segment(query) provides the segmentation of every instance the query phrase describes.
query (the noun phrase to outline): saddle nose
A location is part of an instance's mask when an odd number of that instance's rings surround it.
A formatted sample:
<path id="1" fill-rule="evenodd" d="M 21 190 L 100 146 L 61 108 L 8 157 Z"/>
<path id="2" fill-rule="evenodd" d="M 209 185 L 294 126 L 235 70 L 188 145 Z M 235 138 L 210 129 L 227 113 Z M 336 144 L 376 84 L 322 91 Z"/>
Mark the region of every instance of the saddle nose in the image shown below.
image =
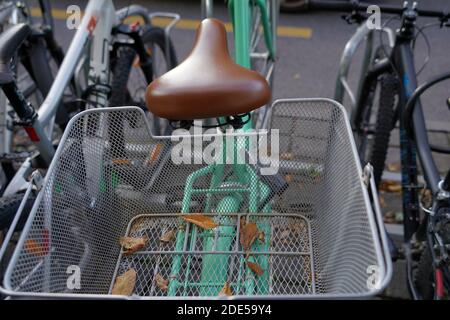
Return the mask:
<path id="1" fill-rule="evenodd" d="M 198 28 L 193 48 L 188 57 L 177 67 L 151 82 L 146 91 L 146 103 L 149 110 L 157 116 L 171 120 L 191 120 L 245 114 L 266 104 L 270 99 L 270 88 L 265 78 L 258 73 L 235 64 L 228 51 L 226 31 L 222 22 L 216 19 L 204 19 Z"/>

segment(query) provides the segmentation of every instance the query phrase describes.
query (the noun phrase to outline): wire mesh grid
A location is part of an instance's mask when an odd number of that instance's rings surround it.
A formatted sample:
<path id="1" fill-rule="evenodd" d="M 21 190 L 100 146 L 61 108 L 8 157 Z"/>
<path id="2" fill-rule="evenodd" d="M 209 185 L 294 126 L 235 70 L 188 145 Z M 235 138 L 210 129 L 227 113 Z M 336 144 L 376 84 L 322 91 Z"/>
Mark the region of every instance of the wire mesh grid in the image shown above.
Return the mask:
<path id="1" fill-rule="evenodd" d="M 171 214 L 167 215 L 149 214 L 151 215 L 140 215 L 132 219 L 126 233 L 128 237 L 136 238 L 147 237 L 148 241 L 144 248 L 131 256 L 121 253 L 118 260 L 117 272 L 111 284 L 112 289 L 116 277 L 131 269 L 136 270 L 137 278 L 134 294 L 141 296 L 217 296 L 226 283 L 230 284 L 231 291 L 236 295 L 314 293 L 314 281 L 312 273 L 312 253 L 310 243 L 309 222 L 301 216 L 285 214 L 251 214 L 247 215 L 235 214 L 207 214 L 220 226 L 211 230 L 206 230 L 193 237 L 189 229 L 193 225 L 181 223 L 180 216 Z M 239 222 L 243 219 L 248 222 L 254 222 L 262 229 L 267 225 L 270 233 L 253 246 L 250 251 L 244 251 L 240 245 Z M 255 274 L 247 265 L 247 261 L 256 263 L 264 270 L 262 275 Z M 181 250 L 177 250 L 176 241 L 161 241 L 168 234 L 173 234 L 173 237 L 181 237 Z M 222 241 L 227 241 L 228 250 L 219 250 Z M 158 278 L 167 280 L 167 288 L 158 284 Z M 174 269 L 175 263 L 179 263 L 179 270 Z"/>
<path id="2" fill-rule="evenodd" d="M 211 165 L 201 161 L 212 140 L 224 141 L 224 134 L 216 134 L 199 141 L 189 141 L 192 163 L 174 162 L 174 153 L 183 139 L 160 138 L 151 136 L 142 111 L 137 108 L 118 108 L 87 111 L 74 118 L 66 131 L 29 218 L 5 276 L 5 287 L 13 292 L 30 294 L 49 293 L 55 296 L 63 294 L 94 294 L 98 297 L 107 297 L 117 276 L 133 267 L 137 274 L 133 295 L 146 297 L 171 296 L 216 296 L 225 283 L 229 283 L 233 295 L 239 296 L 304 297 L 369 295 L 375 291 L 367 283 L 369 266 L 383 267 L 379 240 L 371 215 L 370 203 L 363 187 L 343 108 L 329 100 L 277 101 L 272 108 L 271 127 L 279 130 L 279 150 L 273 149 L 259 155 L 261 162 L 240 164 L 227 163 Z M 245 217 L 247 223 L 254 222 L 264 233 L 264 239 L 255 241 L 249 250 L 243 250 L 239 232 L 241 217 Z M 118 239 L 125 236 L 148 236 L 147 245 L 131 255 L 124 256 Z M 205 230 L 181 219 L 180 214 L 203 212 L 217 223 L 217 228 Z M 276 174 L 262 176 L 261 169 L 271 156 L 278 159 Z M 248 150 L 249 135 L 238 133 L 233 135 L 236 149 Z M 67 286 L 73 265 L 80 270 L 80 287 Z M 259 276 L 246 265 L 246 261 L 255 262 L 264 272 Z M 161 241 L 161 236 L 171 230 L 175 231 L 174 239 L 168 243 Z M 161 288 L 155 281 L 157 274 L 167 281 L 167 288 Z"/>

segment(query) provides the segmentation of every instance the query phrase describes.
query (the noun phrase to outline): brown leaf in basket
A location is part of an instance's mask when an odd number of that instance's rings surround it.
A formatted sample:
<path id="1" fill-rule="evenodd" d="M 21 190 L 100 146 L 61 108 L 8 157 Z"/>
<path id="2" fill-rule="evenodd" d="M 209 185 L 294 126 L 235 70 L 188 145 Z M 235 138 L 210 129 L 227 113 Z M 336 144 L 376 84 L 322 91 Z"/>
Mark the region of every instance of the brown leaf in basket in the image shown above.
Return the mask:
<path id="1" fill-rule="evenodd" d="M 263 243 L 265 242 L 265 233 L 262 231 L 261 230 L 258 234 L 258 240 Z"/>
<path id="2" fill-rule="evenodd" d="M 212 229 L 218 226 L 218 224 L 212 219 L 211 218 L 204 215 L 198 214 L 191 214 L 187 215 L 182 215 L 181 218 L 200 227 L 204 229 Z"/>
<path id="3" fill-rule="evenodd" d="M 136 278 L 136 272 L 134 269 L 130 269 L 124 273 L 120 276 L 117 277 L 112 290 L 112 294 L 117 295 L 123 295 L 130 296 L 133 292 L 135 286 Z"/>
<path id="4" fill-rule="evenodd" d="M 232 296 L 233 294 L 232 290 L 230 286 L 229 282 L 225 282 L 224 286 L 223 287 L 219 293 L 218 296 Z"/>
<path id="5" fill-rule="evenodd" d="M 285 153 L 281 153 L 280 158 L 282 160 L 293 160 L 294 158 L 294 154 L 291 152 L 283 152 Z"/>
<path id="6" fill-rule="evenodd" d="M 156 284 L 161 290 L 166 291 L 168 290 L 168 287 L 169 281 L 164 278 L 163 276 L 158 273 L 157 275 L 156 273 L 155 280 Z"/>
<path id="7" fill-rule="evenodd" d="M 169 230 L 160 237 L 160 241 L 165 242 L 169 242 L 173 240 L 175 236 L 176 232 L 175 230 Z"/>
<path id="8" fill-rule="evenodd" d="M 129 255 L 141 249 L 145 246 L 149 239 L 146 235 L 142 237 L 137 237 L 139 238 L 131 237 L 121 237 L 119 241 L 120 245 L 124 248 L 124 253 L 125 255 Z"/>
<path id="9" fill-rule="evenodd" d="M 258 264 L 253 262 L 247 261 L 246 263 L 249 269 L 250 268 L 256 275 L 260 276 L 263 275 L 264 271 Z"/>
<path id="10" fill-rule="evenodd" d="M 249 251 L 252 245 L 258 236 L 259 232 L 256 223 L 252 222 L 246 224 L 241 228 L 240 233 L 240 243 L 244 251 Z"/>
<path id="11" fill-rule="evenodd" d="M 25 247 L 25 249 L 28 253 L 33 254 L 40 257 L 45 255 L 45 251 L 42 247 L 37 241 L 32 239 L 27 239 L 29 240 L 26 240 L 24 245 Z"/>

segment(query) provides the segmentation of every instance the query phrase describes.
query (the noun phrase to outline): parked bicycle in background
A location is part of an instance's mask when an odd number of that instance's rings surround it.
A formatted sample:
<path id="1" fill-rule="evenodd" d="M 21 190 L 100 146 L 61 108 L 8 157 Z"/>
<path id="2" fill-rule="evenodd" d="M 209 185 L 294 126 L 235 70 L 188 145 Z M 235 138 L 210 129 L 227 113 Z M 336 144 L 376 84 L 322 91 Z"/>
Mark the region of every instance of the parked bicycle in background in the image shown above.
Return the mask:
<path id="1" fill-rule="evenodd" d="M 408 286 L 413 298 L 442 299 L 450 290 L 450 269 L 449 248 L 450 244 L 449 187 L 449 173 L 444 177 L 440 176 L 430 150 L 450 154 L 449 149 L 433 147 L 429 142 L 420 97 L 425 89 L 447 78 L 447 74 L 442 75 L 418 87 L 414 58 L 414 44 L 417 37 L 423 32 L 417 24 L 421 17 L 435 17 L 440 27 L 448 27 L 450 16 L 448 12 L 433 10 L 422 10 L 417 3 L 405 3 L 403 7 L 389 6 L 379 6 L 381 14 L 401 16 L 400 26 L 395 32 L 383 25 L 378 30 L 370 29 L 366 23 L 368 4 L 355 1 L 347 4 L 335 1 L 309 1 L 310 9 L 337 11 L 348 13 L 346 20 L 350 22 L 359 22 L 360 26 L 346 47 L 342 56 L 336 87 L 336 101 L 342 101 L 346 93 L 349 97 L 348 108 L 360 158 L 363 163 L 369 162 L 373 165 L 376 184 L 379 185 L 385 165 L 390 133 L 399 121 L 400 133 L 403 218 L 404 228 L 404 253 L 407 263 Z M 362 42 L 366 42 L 366 48 L 358 90 L 354 93 L 350 88 L 347 79 L 350 64 L 356 49 Z M 423 188 L 418 182 L 418 160 L 422 169 L 427 188 L 431 190 L 433 197 L 432 207 L 422 210 L 418 191 Z M 374 36 L 387 34 L 388 42 L 373 51 Z"/>
<path id="2" fill-rule="evenodd" d="M 55 151 L 52 134 L 58 112 L 61 108 L 68 113 L 73 114 L 86 109 L 110 106 L 135 105 L 145 108 L 145 89 L 148 83 L 177 64 L 176 54 L 169 37 L 169 30 L 179 18 L 177 14 L 157 13 L 150 14 L 146 8 L 135 5 L 116 11 L 111 0 L 89 1 L 80 25 L 54 79 L 49 80 L 42 103 L 36 106 L 32 105 L 18 85 L 14 71 L 15 64 L 11 60 L 18 52 L 23 54 L 24 62 L 31 58 L 33 68 L 41 68 L 48 66 L 46 47 L 42 48 L 41 55 L 24 50 L 37 34 L 52 40 L 50 7 L 47 1 L 40 1 L 46 23 L 43 28 L 48 33 L 39 33 L 40 29 L 29 23 L 16 23 L 0 35 L 0 85 L 11 106 L 15 125 L 25 128 L 29 140 L 35 147 L 35 151 L 28 155 L 18 168 L 8 167 L 8 177 L 0 202 L 0 230 L 6 230 L 13 219 L 22 200 L 31 172 L 37 169 L 46 170 L 51 162 Z M 172 20 L 166 30 L 151 25 L 151 19 L 157 16 L 168 18 Z M 40 69 L 33 73 L 37 79 L 52 73 Z M 63 100 L 68 89 L 73 87 L 74 95 L 67 101 Z M 156 128 L 160 120 L 147 113 Z M 34 201 L 34 197 L 30 197 L 26 205 L 26 210 L 30 209 Z M 136 16 L 139 20 L 134 23 L 126 23 L 125 20 Z M 62 52 L 58 50 L 58 59 L 62 60 Z M 11 152 L 3 156 L 11 159 Z"/>

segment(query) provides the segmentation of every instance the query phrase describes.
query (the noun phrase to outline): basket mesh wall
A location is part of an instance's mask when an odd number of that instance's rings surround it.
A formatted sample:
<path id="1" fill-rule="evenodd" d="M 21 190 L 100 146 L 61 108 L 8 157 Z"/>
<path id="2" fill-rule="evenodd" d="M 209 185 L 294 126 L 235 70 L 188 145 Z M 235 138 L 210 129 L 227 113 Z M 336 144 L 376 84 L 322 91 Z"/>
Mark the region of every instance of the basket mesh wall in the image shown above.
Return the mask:
<path id="1" fill-rule="evenodd" d="M 279 129 L 280 148 L 269 151 L 280 158 L 278 173 L 272 176 L 260 175 L 261 165 L 242 165 L 235 168 L 228 163 L 208 171 L 205 163 L 176 165 L 172 160 L 172 150 L 179 142 L 151 137 L 142 112 L 136 108 L 105 109 L 86 112 L 77 117 L 68 129 L 50 170 L 39 202 L 35 204 L 35 214 L 16 251 L 16 259 L 9 267 L 8 282 L 11 289 L 20 292 L 75 293 L 109 294 L 116 277 L 132 267 L 138 272 L 134 294 L 142 296 L 217 296 L 225 282 L 229 282 L 234 295 L 330 295 L 364 294 L 369 292 L 367 267 L 381 263 L 377 258 L 373 227 L 369 222 L 369 215 L 349 134 L 342 109 L 329 100 L 301 101 L 279 101 L 272 108 L 271 129 Z M 204 230 L 179 219 L 189 174 L 202 169 L 206 173 L 193 181 L 193 189 L 213 189 L 217 192 L 197 192 L 185 202 L 186 212 L 205 212 L 220 225 L 216 229 Z M 265 272 L 260 277 L 245 265 L 246 254 L 240 245 L 239 232 L 241 218 L 249 222 L 254 221 L 266 236 L 252 246 L 249 260 L 258 264 Z M 125 235 L 136 237 L 146 235 L 149 239 L 146 247 L 132 256 L 123 256 L 118 240 Z M 81 272 L 81 289 L 68 289 L 69 266 L 77 266 Z M 191 144 L 194 159 L 199 162 L 200 148 L 210 145 L 210 140 Z M 175 240 L 164 244 L 159 238 L 170 230 L 176 230 Z M 155 278 L 158 274 L 169 282 L 168 289 L 157 286 Z M 236 141 L 237 149 L 242 149 L 247 141 L 242 134 Z"/>

